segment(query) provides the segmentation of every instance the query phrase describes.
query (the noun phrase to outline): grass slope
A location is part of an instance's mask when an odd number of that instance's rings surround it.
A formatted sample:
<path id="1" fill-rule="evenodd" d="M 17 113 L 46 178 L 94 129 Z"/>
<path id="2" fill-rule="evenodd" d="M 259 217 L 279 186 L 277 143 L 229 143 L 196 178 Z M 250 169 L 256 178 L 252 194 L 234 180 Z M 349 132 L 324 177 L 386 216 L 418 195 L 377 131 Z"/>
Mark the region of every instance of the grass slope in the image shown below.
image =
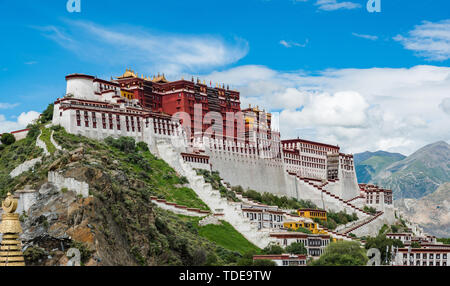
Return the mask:
<path id="1" fill-rule="evenodd" d="M 232 251 L 236 251 L 242 254 L 252 251 L 260 252 L 259 248 L 251 243 L 237 231 L 227 222 L 221 220 L 222 225 L 209 225 L 201 227 L 196 224 L 198 228 L 198 232 L 200 236 L 204 237 L 213 242 L 227 249 Z"/>
<path id="2" fill-rule="evenodd" d="M 54 138 L 58 144 L 67 150 L 73 150 L 77 148 L 81 142 L 87 146 L 86 152 L 94 152 L 98 158 L 102 158 L 119 171 L 140 181 L 146 186 L 151 194 L 160 198 L 182 205 L 192 208 L 198 208 L 204 210 L 209 210 L 208 206 L 200 199 L 192 189 L 185 186 L 186 182 L 185 178 L 181 177 L 164 161 L 156 157 L 149 150 L 139 150 L 136 152 L 125 152 L 103 142 L 87 139 L 87 138 L 67 133 L 64 129 L 57 129 L 54 134 Z"/>
<path id="3" fill-rule="evenodd" d="M 56 150 L 56 148 L 51 142 L 51 135 L 52 131 L 50 129 L 46 128 L 42 128 L 42 134 L 40 137 L 40 138 L 45 144 L 49 153 L 52 154 L 54 154 Z"/>
<path id="4" fill-rule="evenodd" d="M 46 182 L 47 174 L 50 169 L 57 170 L 67 177 L 71 177 L 89 184 L 89 192 L 93 197 L 83 216 L 95 229 L 94 237 L 99 238 L 99 245 L 92 246 L 103 254 L 105 265 L 123 265 L 128 257 L 132 257 L 137 265 L 176 265 L 180 266 L 223 265 L 235 265 L 242 255 L 230 249 L 244 250 L 255 248 L 230 226 L 226 224 L 218 230 L 197 227 L 191 218 L 184 219 L 175 214 L 155 207 L 149 196 L 157 196 L 189 207 L 208 208 L 186 184 L 186 179 L 178 175 L 169 165 L 138 145 L 126 151 L 106 143 L 67 133 L 63 128 L 55 128 L 54 139 L 65 151 L 55 151 L 52 155 L 44 157 L 42 164 L 38 164 L 34 171 L 25 172 L 13 180 L 9 177 L 9 172 L 25 161 L 43 154 L 35 145 L 35 141 L 43 125 L 39 125 L 31 137 L 17 142 L 0 150 L 0 185 L 2 193 L 12 192 L 28 184 L 37 190 Z M 50 222 L 53 230 L 64 231 L 61 225 L 72 227 L 78 223 L 71 217 L 62 217 Z M 82 155 L 75 158 L 69 152 L 82 147 Z M 220 233 L 224 237 L 228 236 L 231 241 L 221 240 L 210 232 Z M 44 239 L 42 244 L 37 243 L 36 247 L 47 247 Z"/>

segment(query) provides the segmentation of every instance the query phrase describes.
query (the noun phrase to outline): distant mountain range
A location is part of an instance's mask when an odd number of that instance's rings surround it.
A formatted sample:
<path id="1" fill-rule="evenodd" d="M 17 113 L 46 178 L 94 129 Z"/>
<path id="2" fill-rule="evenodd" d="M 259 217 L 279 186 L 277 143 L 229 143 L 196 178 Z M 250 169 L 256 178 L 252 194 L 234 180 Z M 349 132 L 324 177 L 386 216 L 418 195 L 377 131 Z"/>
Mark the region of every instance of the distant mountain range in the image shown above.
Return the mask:
<path id="1" fill-rule="evenodd" d="M 443 141 L 441 141 L 426 146 L 407 157 L 397 153 L 392 153 L 381 151 L 372 153 L 366 152 L 355 155 L 355 166 L 359 183 L 373 183 L 393 190 L 395 199 L 408 198 L 413 198 L 417 199 L 425 196 L 433 192 L 442 184 L 446 182 L 450 182 L 450 145 Z"/>
<path id="2" fill-rule="evenodd" d="M 373 152 L 366 152 L 354 155 L 355 161 L 355 166 L 359 183 L 373 183 L 384 188 L 392 189 L 394 194 L 395 206 L 402 210 L 410 220 L 422 226 L 427 233 L 442 237 L 450 237 L 450 145 L 443 140 L 426 146 L 407 157 L 397 153 L 391 153 L 383 151 Z"/>
<path id="3" fill-rule="evenodd" d="M 376 152 L 367 152 L 356 154 L 355 153 L 354 158 L 358 180 L 361 183 L 369 183 L 378 173 L 391 164 L 395 162 L 400 161 L 407 157 L 403 155 L 398 153 L 391 153 L 384 151 L 378 151 Z"/>

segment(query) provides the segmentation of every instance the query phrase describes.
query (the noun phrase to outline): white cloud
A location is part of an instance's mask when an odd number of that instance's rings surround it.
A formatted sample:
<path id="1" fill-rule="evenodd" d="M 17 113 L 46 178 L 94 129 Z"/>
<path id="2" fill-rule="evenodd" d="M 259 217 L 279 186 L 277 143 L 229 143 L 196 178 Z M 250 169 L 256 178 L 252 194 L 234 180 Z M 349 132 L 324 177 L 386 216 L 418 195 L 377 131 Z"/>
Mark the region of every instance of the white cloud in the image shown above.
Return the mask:
<path id="1" fill-rule="evenodd" d="M 450 115 L 450 97 L 443 99 L 440 105 L 439 106 L 446 114 Z"/>
<path id="2" fill-rule="evenodd" d="M 63 27 L 50 26 L 42 27 L 33 27 L 43 33 L 47 37 L 53 40 L 63 47 L 75 53 L 83 59 L 96 61 L 111 65 L 127 65 L 132 62 L 139 66 L 139 70 L 146 72 L 164 71 L 169 74 L 177 75 L 182 72 L 205 70 L 234 63 L 243 57 L 248 53 L 248 44 L 244 39 L 236 38 L 230 43 L 218 36 L 208 35 L 185 35 L 165 34 L 148 31 L 135 26 L 104 27 L 90 22 L 80 21 L 66 21 L 67 25 Z"/>
<path id="3" fill-rule="evenodd" d="M 230 84 L 241 92 L 242 107 L 250 103 L 274 111 L 280 111 L 280 126 L 283 138 L 302 137 L 332 144 L 339 144 L 345 152 L 356 152 L 384 150 L 408 155 L 424 145 L 441 140 L 450 141 L 450 127 L 447 114 L 441 111 L 449 108 L 448 91 L 450 87 L 450 67 L 418 66 L 410 68 L 333 69 L 309 74 L 302 71 L 290 72 L 279 72 L 264 66 L 242 66 L 235 68 L 212 73 L 203 77 Z"/>
<path id="4" fill-rule="evenodd" d="M 306 39 L 305 43 L 302 44 L 300 43 L 289 41 L 290 42 L 283 40 L 282 41 L 281 39 L 280 44 L 287 48 L 296 47 L 306 47 L 309 41 L 310 40 Z"/>
<path id="5" fill-rule="evenodd" d="M 11 109 L 16 107 L 20 104 L 18 103 L 12 103 L 14 104 L 8 103 L 1 103 L 0 101 L 0 109 Z"/>
<path id="6" fill-rule="evenodd" d="M 450 18 L 436 23 L 425 21 L 421 24 L 416 26 L 413 30 L 409 31 L 407 36 L 398 35 L 393 39 L 403 44 L 404 48 L 410 50 L 415 51 L 418 56 L 423 57 L 429 60 L 440 61 L 448 60 L 450 57 Z"/>
<path id="7" fill-rule="evenodd" d="M 320 10 L 331 11 L 343 9 L 347 9 L 347 10 L 359 8 L 362 6 L 358 3 L 343 1 L 345 2 L 339 2 L 336 0 L 317 0 L 315 4 Z"/>
<path id="8" fill-rule="evenodd" d="M 30 112 L 25 112 L 21 113 L 17 119 L 17 121 L 11 121 L 7 120 L 5 116 L 1 114 L 0 115 L 0 133 L 10 132 L 22 129 L 24 128 L 34 120 L 38 118 L 40 114 L 41 113 L 39 113 L 35 111 L 28 111 Z"/>
<path id="9" fill-rule="evenodd" d="M 378 36 L 373 35 L 361 34 L 356 33 L 352 33 L 353 36 L 365 39 L 368 39 L 373 41 L 378 40 Z"/>

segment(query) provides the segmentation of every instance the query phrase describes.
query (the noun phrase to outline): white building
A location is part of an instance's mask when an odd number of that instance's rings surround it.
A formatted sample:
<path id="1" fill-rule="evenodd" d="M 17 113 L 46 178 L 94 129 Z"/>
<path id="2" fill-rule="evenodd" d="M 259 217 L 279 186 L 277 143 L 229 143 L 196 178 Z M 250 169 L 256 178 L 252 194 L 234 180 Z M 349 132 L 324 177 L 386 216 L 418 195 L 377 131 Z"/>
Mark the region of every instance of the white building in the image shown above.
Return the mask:
<path id="1" fill-rule="evenodd" d="M 241 205 L 242 212 L 249 220 L 258 224 L 258 229 L 268 228 L 271 229 L 279 229 L 283 228 L 284 214 L 286 213 L 278 208 L 279 207 L 256 205 Z"/>
<path id="2" fill-rule="evenodd" d="M 429 248 L 403 248 L 399 249 L 394 259 L 394 265 L 399 266 L 450 266 L 450 248 L 445 248 L 431 247 Z"/>
<path id="3" fill-rule="evenodd" d="M 330 239 L 331 239 L 330 235 L 320 234 L 309 234 L 298 232 L 280 232 L 276 233 L 271 233 L 270 236 L 277 239 L 278 244 L 283 247 L 287 247 L 293 243 L 302 243 L 306 247 L 308 256 L 315 258 L 320 257 L 323 253 L 326 246 L 330 244 Z"/>
<path id="4" fill-rule="evenodd" d="M 255 261 L 260 260 L 270 260 L 276 263 L 277 266 L 306 266 L 306 255 L 299 255 L 285 254 L 281 254 L 279 255 L 257 255 L 253 256 L 253 260 Z"/>

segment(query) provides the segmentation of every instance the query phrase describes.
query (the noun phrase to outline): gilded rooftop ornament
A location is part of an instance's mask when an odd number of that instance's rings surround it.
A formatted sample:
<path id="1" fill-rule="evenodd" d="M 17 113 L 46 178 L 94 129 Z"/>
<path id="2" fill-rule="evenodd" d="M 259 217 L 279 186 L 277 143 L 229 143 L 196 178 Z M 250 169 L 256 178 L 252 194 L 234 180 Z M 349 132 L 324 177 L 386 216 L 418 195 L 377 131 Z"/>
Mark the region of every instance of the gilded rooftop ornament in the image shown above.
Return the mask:
<path id="1" fill-rule="evenodd" d="M 25 264 L 21 246 L 21 243 L 19 239 L 19 235 L 22 231 L 19 219 L 19 214 L 15 213 L 18 205 L 18 200 L 13 197 L 11 193 L 8 193 L 6 199 L 3 201 L 2 206 L 3 212 L 2 216 L 2 220 L 0 224 L 0 231 L 3 235 L 3 239 L 0 246 L 0 266 L 25 266 Z"/>

